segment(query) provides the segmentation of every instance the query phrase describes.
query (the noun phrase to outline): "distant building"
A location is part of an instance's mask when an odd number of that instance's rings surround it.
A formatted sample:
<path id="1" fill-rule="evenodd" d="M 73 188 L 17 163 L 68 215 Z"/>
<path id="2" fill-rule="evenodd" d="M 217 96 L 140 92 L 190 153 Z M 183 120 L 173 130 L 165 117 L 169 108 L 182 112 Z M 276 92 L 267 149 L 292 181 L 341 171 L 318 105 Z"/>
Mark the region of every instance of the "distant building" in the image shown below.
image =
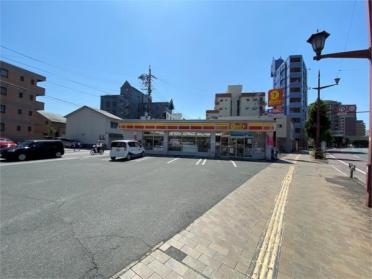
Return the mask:
<path id="1" fill-rule="evenodd" d="M 45 89 L 38 86 L 38 83 L 47 80 L 44 76 L 35 73 L 5 62 L 0 60 L 0 72 L 1 76 L 0 83 L 1 87 L 0 104 L 0 137 L 9 137 L 9 138 L 16 141 L 39 138 L 40 135 L 35 131 L 35 127 L 41 125 L 37 112 L 44 109 L 44 103 L 36 100 L 38 96 L 45 96 Z"/>
<path id="2" fill-rule="evenodd" d="M 265 92 L 242 92 L 242 85 L 229 85 L 226 93 L 219 93 L 215 94 L 215 106 L 213 110 L 206 110 L 206 119 L 217 119 L 223 117 L 235 116 L 258 117 L 264 114 L 265 110 Z"/>
<path id="3" fill-rule="evenodd" d="M 37 111 L 36 116 L 38 119 L 34 127 L 35 131 L 35 133 L 39 135 L 40 138 L 47 137 L 62 137 L 65 135 L 66 125 L 66 118 L 61 115 L 53 113 L 42 111 Z"/>
<path id="4" fill-rule="evenodd" d="M 331 127 L 331 136 L 338 138 L 346 138 L 350 136 L 356 136 L 357 131 L 356 130 L 356 125 L 357 121 L 356 116 L 356 112 L 357 108 L 355 104 L 350 105 L 346 105 L 336 101 L 330 100 L 325 100 L 323 101 L 328 107 L 328 111 L 327 115 L 330 121 Z"/>
<path id="5" fill-rule="evenodd" d="M 273 59 L 271 69 L 271 76 L 273 79 L 273 88 L 280 88 L 284 89 L 284 114 L 290 118 L 294 125 L 295 134 L 294 135 L 296 141 L 303 147 L 306 145 L 304 128 L 306 119 L 307 111 L 307 70 L 302 55 L 290 55 L 285 61 L 281 58 L 277 59 Z"/>
<path id="6" fill-rule="evenodd" d="M 97 143 L 97 141 L 103 141 L 108 147 L 113 140 L 118 140 L 123 139 L 123 133 L 121 129 L 119 129 L 119 124 L 122 119 L 108 112 L 86 106 L 84 106 L 66 115 L 66 133 L 65 137 L 69 139 L 79 141 L 83 144 L 91 145 Z"/>
<path id="7" fill-rule="evenodd" d="M 366 134 L 366 129 L 365 124 L 363 120 L 357 120 L 356 123 L 356 136 L 365 136 Z"/>
<path id="8" fill-rule="evenodd" d="M 129 81 L 125 81 L 120 90 L 120 95 L 105 95 L 101 96 L 101 103 L 100 108 L 105 111 L 124 119 L 139 119 L 144 116 L 147 109 L 147 105 L 148 99 L 147 95 L 143 93 L 134 87 L 130 85 Z M 166 113 L 171 113 L 173 109 L 173 102 L 171 101 L 169 102 L 151 102 L 151 112 L 150 114 L 152 119 L 166 119 Z"/>

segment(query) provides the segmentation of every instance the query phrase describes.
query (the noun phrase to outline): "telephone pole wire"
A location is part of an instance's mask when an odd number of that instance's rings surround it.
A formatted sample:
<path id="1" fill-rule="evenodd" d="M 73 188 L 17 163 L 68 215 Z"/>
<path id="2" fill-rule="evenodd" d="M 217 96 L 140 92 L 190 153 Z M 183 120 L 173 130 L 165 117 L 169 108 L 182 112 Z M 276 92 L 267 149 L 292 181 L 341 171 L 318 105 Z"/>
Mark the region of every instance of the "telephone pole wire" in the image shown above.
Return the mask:
<path id="1" fill-rule="evenodd" d="M 151 107 L 152 99 L 151 95 L 152 91 L 152 81 L 153 77 L 155 80 L 156 78 L 151 72 L 151 65 L 149 65 L 149 69 L 148 74 L 142 74 L 138 77 L 142 82 L 145 88 L 144 88 L 147 92 L 147 100 L 146 115 L 145 115 L 147 119 L 150 119 L 151 117 Z"/>

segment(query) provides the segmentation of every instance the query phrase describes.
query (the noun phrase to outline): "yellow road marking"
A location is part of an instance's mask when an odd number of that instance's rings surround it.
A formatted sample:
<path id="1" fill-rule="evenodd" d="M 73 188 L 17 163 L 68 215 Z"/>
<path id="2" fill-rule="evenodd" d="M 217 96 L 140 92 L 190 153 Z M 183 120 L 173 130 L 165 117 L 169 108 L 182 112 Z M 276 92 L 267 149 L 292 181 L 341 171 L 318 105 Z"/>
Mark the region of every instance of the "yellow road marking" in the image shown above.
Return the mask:
<path id="1" fill-rule="evenodd" d="M 281 241 L 283 222 L 284 213 L 288 194 L 289 186 L 292 180 L 295 166 L 290 166 L 287 174 L 283 180 L 282 183 L 281 189 L 275 201 L 274 209 L 268 225 L 258 258 L 257 259 L 253 273 L 251 278 L 257 279 L 268 278 L 273 278 L 275 265 Z M 301 156 L 302 155 L 297 155 L 296 160 Z"/>

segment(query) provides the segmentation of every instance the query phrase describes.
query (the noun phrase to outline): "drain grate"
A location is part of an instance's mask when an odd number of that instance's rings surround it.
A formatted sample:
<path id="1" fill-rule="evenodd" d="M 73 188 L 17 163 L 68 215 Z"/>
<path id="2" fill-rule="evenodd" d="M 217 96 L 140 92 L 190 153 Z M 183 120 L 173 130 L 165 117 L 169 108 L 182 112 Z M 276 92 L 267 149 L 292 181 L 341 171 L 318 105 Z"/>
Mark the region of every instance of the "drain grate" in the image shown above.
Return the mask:
<path id="1" fill-rule="evenodd" d="M 168 254 L 167 255 L 180 262 L 188 255 L 184 253 L 184 252 L 172 246 L 170 246 L 164 253 Z"/>

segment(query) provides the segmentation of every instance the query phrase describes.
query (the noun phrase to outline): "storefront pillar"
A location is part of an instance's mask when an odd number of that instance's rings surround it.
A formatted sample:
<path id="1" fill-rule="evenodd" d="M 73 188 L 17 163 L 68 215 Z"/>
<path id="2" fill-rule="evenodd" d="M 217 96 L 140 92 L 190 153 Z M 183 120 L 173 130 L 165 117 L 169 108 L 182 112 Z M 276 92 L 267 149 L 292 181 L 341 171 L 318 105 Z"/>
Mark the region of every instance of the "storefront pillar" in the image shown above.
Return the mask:
<path id="1" fill-rule="evenodd" d="M 213 131 L 210 136 L 210 148 L 209 153 L 210 157 L 215 157 L 216 153 L 215 155 L 216 145 L 216 135 Z"/>
<path id="2" fill-rule="evenodd" d="M 169 132 L 165 131 L 164 134 L 163 144 L 164 148 L 164 153 L 168 153 L 168 145 L 169 147 L 168 142 L 169 136 Z"/>

